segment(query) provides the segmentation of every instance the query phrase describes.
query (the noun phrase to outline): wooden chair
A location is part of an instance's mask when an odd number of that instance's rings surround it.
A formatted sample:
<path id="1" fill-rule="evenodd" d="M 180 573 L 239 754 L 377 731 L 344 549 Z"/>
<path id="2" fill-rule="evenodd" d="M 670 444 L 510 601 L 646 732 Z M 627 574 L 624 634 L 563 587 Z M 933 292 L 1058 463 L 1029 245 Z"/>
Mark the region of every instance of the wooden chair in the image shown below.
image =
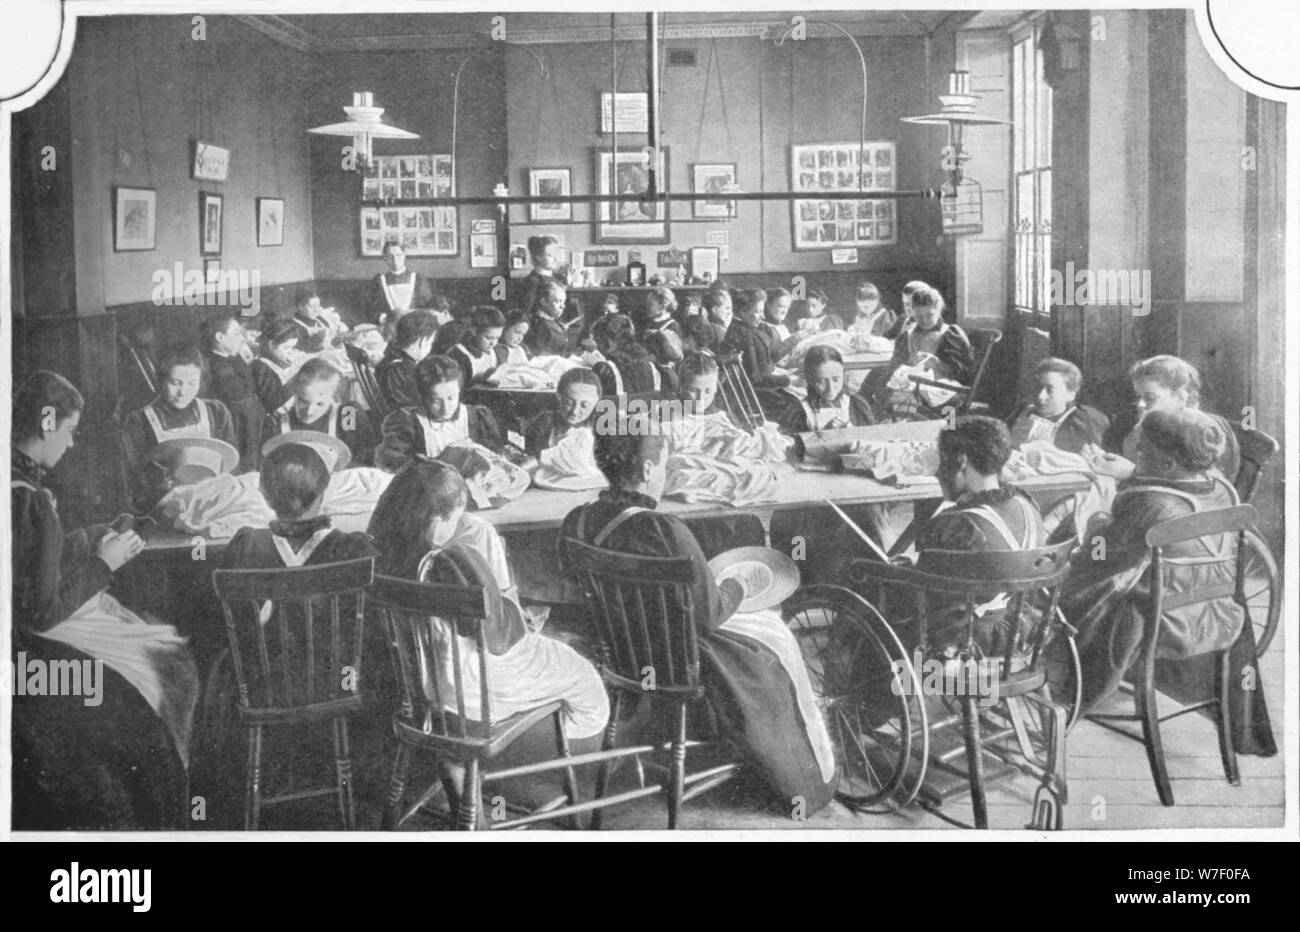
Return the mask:
<path id="1" fill-rule="evenodd" d="M 1262 473 L 1279 449 L 1278 440 L 1255 428 L 1238 428 L 1238 436 L 1240 452 L 1240 465 L 1234 483 L 1239 498 L 1242 504 L 1249 504 L 1258 486 Z"/>
<path id="2" fill-rule="evenodd" d="M 979 413 L 988 406 L 975 403 L 974 399 L 981 388 L 988 361 L 994 347 L 1003 337 L 1002 331 L 995 329 L 973 329 L 968 334 L 976 364 L 976 368 L 970 386 L 955 387 L 939 381 L 913 375 L 908 377 L 913 384 L 947 389 L 955 394 L 954 405 L 957 414 Z M 930 412 L 926 417 L 933 416 L 935 412 Z"/>
<path id="3" fill-rule="evenodd" d="M 966 789 L 971 795 L 976 828 L 988 828 L 985 759 L 988 754 L 1010 765 L 1000 776 L 1020 769 L 1040 779 L 1040 790 L 1057 808 L 1067 800 L 1066 741 L 1069 708 L 1050 694 L 1046 648 L 1052 636 L 1063 636 L 1057 609 L 1060 589 L 1068 571 L 1072 540 L 1058 545 L 1027 551 L 952 552 L 942 554 L 942 573 L 931 565 L 924 571 L 908 566 L 859 559 L 850 564 L 849 575 L 858 584 L 882 584 L 881 610 L 886 618 L 905 614 L 911 620 L 900 636 L 903 645 L 918 645 L 922 656 L 931 658 L 946 645 L 932 643 L 930 614 L 935 604 L 961 606 L 963 635 L 957 646 L 963 676 L 969 678 L 970 662 L 979 656 L 974 639 L 980 604 L 1005 597 L 1006 624 L 1021 637 L 1007 638 L 1000 655 L 986 658 L 979 682 L 988 692 L 981 696 L 953 681 L 933 714 L 947 712 L 928 721 L 930 747 L 952 746 L 911 762 L 898 761 L 894 768 L 911 771 L 898 789 L 905 800 L 919 794 L 933 806 Z M 945 789 L 923 784 L 927 766 L 964 779 Z M 962 743 L 944 742 L 942 732 L 960 723 Z M 1042 753 L 1034 745 L 1031 726 L 1036 724 L 1030 706 L 1037 707 Z M 913 671 L 910 682 L 924 684 L 923 671 Z M 899 594 L 910 604 L 903 608 L 896 607 Z M 965 756 L 964 769 L 952 762 Z M 922 699 L 935 706 L 935 697 Z"/>
<path id="4" fill-rule="evenodd" d="M 667 785 L 630 791 L 607 800 L 610 804 L 664 791 L 667 795 L 669 829 L 676 829 L 683 804 L 734 777 L 739 763 L 727 763 L 690 774 L 686 773 L 686 751 L 703 743 L 687 739 L 687 707 L 706 698 L 701 680 L 696 611 L 690 588 L 697 571 L 689 558 L 666 558 L 631 555 L 595 547 L 569 537 L 560 538 L 561 563 L 578 576 L 586 598 L 588 610 L 599 631 L 604 657 L 599 669 L 612 694 L 611 715 L 602 750 L 614 751 L 624 698 L 672 708 L 673 739 L 667 744 L 622 750 L 637 753 L 664 750 L 672 752 Z M 610 774 L 608 764 L 603 764 L 597 781 L 596 800 L 605 799 Z M 600 828 L 600 811 L 593 818 L 593 828 Z"/>
<path id="5" fill-rule="evenodd" d="M 1254 528 L 1245 533 L 1242 572 L 1246 605 L 1254 631 L 1257 653 L 1262 656 L 1270 645 L 1280 621 L 1282 601 L 1282 575 L 1265 538 Z M 1262 473 L 1279 449 L 1278 441 L 1264 432 L 1251 428 L 1237 427 L 1240 455 L 1240 464 L 1234 483 L 1240 502 L 1248 505 L 1257 490 Z"/>
<path id="6" fill-rule="evenodd" d="M 1159 523 L 1147 531 L 1145 541 L 1150 550 L 1149 582 L 1151 597 L 1146 601 L 1142 645 L 1134 690 L 1136 709 L 1134 714 L 1091 714 L 1086 717 L 1105 728 L 1143 743 L 1162 806 L 1175 805 L 1159 726 L 1165 721 L 1205 708 L 1214 708 L 1222 765 L 1230 786 L 1240 783 L 1229 715 L 1229 693 L 1237 675 L 1230 667 L 1231 645 L 1214 652 L 1216 660 L 1216 683 L 1213 697 L 1160 717 L 1155 686 L 1155 667 L 1163 612 L 1230 596 L 1242 600 L 1241 560 L 1244 552 L 1243 539 L 1256 523 L 1257 513 L 1252 505 L 1239 506 L 1185 515 Z M 1236 583 L 1177 592 L 1166 592 L 1169 568 L 1164 548 L 1209 535 L 1237 534 L 1238 544 L 1234 558 L 1238 566 Z M 1141 736 L 1113 723 L 1118 722 L 1141 722 Z"/>
<path id="7" fill-rule="evenodd" d="M 396 831 L 436 794 L 440 785 L 434 782 L 405 813 L 402 808 L 412 753 L 435 754 L 441 762 L 464 770 L 460 791 L 448 787 L 458 829 L 475 831 L 480 821 L 479 809 L 484 783 L 559 770 L 564 772 L 565 804 L 527 812 L 515 818 L 492 818 L 487 824 L 491 830 L 517 828 L 537 822 L 564 819 L 577 829 L 576 815 L 615 801 L 579 802 L 575 768 L 629 753 L 572 755 L 562 725 L 560 701 L 547 702 L 504 719 L 494 719 L 491 707 L 486 624 L 501 607 L 499 595 L 482 586 L 421 583 L 377 574 L 370 595 L 385 619 L 400 687 L 401 704 L 392 721 L 398 743 L 382 828 Z M 490 764 L 536 724 L 550 718 L 554 725 L 557 756 L 552 760 L 492 770 Z M 476 659 L 481 687 L 476 709 L 460 675 L 463 661 Z M 474 659 L 462 656 L 461 635 L 473 638 Z M 439 674 L 448 658 L 457 676 L 447 684 Z M 447 636 L 449 630 L 461 636 Z"/>
<path id="8" fill-rule="evenodd" d="M 344 343 L 344 350 L 352 366 L 366 402 L 374 418 L 381 420 L 392 411 L 380 389 L 369 357 L 362 348 L 349 343 Z"/>
<path id="9" fill-rule="evenodd" d="M 362 627 L 365 609 L 365 590 L 373 577 L 373 558 L 368 558 L 297 568 L 213 571 L 213 584 L 221 601 L 238 689 L 238 717 L 249 734 L 245 829 L 257 830 L 262 807 L 336 792 L 344 829 L 355 828 L 348 718 L 362 708 L 361 679 Z M 336 774 L 335 787 L 286 793 L 276 797 L 262 798 L 262 737 L 265 728 L 314 724 L 327 721 L 332 725 Z"/>

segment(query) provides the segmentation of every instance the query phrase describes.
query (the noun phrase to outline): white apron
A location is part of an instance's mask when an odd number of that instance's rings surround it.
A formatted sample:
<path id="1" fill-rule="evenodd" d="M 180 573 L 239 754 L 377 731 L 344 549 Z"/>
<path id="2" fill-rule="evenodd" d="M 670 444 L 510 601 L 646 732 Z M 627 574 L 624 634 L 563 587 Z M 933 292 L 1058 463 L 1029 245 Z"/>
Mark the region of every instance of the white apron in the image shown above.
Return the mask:
<path id="1" fill-rule="evenodd" d="M 461 403 L 456 417 L 451 422 L 434 422 L 422 413 L 417 413 L 416 418 L 422 430 L 425 448 L 424 452 L 427 457 L 436 458 L 443 450 L 452 445 L 470 439 L 468 424 L 468 409 Z"/>
<path id="2" fill-rule="evenodd" d="M 156 444 L 167 440 L 181 438 L 208 438 L 212 436 L 207 407 L 199 398 L 192 403 L 197 405 L 199 418 L 197 424 L 185 425 L 171 429 L 164 429 L 152 403 L 143 409 L 145 417 L 154 433 Z"/>

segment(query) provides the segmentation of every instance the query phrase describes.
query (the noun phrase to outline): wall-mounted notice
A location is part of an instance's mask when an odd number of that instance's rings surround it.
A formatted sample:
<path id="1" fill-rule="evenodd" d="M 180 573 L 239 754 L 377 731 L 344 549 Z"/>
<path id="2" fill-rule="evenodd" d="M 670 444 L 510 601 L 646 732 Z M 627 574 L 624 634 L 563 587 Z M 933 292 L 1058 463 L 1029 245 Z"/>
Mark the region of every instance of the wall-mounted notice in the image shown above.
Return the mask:
<path id="1" fill-rule="evenodd" d="M 619 256 L 619 251 L 615 249 L 609 250 L 585 250 L 584 255 L 584 264 L 588 267 L 615 267 L 620 265 Z"/>
<path id="2" fill-rule="evenodd" d="M 859 261 L 859 254 L 857 248 L 837 248 L 831 250 L 831 260 L 833 265 L 857 264 Z"/>
<path id="3" fill-rule="evenodd" d="M 612 94 L 601 93 L 601 133 L 610 133 L 616 128 L 618 133 L 648 133 L 648 95 L 644 92 Z M 611 98 L 615 98 L 613 102 L 613 110 L 611 114 Z"/>

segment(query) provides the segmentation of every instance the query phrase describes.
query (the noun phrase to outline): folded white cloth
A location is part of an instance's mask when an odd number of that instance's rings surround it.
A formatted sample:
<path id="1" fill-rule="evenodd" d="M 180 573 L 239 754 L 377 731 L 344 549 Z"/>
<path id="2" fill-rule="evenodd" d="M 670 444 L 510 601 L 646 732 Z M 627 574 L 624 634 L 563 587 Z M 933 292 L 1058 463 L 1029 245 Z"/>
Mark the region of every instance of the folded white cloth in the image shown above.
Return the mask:
<path id="1" fill-rule="evenodd" d="M 607 482 L 596 463 L 594 456 L 594 433 L 590 427 L 573 428 L 553 446 L 543 450 L 539 457 L 539 467 L 533 477 L 533 484 L 539 488 L 555 490 L 586 490 L 607 488 Z"/>

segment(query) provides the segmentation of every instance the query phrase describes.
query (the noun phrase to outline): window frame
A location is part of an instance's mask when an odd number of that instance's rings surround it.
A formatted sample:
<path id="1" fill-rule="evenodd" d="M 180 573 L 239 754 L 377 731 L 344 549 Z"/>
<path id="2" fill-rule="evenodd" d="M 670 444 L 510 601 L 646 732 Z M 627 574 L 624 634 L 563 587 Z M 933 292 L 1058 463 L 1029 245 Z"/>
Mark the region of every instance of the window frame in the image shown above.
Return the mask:
<path id="1" fill-rule="evenodd" d="M 1052 138 L 1053 90 L 1043 78 L 1043 54 L 1041 42 L 1046 17 L 1040 14 L 1028 18 L 1010 28 L 1011 102 L 1013 129 L 1010 173 L 1011 213 L 1010 222 L 1011 306 L 1017 313 L 1029 316 L 1035 326 L 1050 326 L 1052 315 L 1050 288 L 1051 256 Z M 1029 231 L 1020 230 L 1022 211 L 1021 186 L 1027 183 L 1030 189 Z M 1025 78 L 1025 56 L 1031 52 L 1034 58 L 1032 83 Z M 1028 281 L 1022 273 L 1024 263 Z M 1026 89 L 1032 99 L 1026 100 Z"/>

